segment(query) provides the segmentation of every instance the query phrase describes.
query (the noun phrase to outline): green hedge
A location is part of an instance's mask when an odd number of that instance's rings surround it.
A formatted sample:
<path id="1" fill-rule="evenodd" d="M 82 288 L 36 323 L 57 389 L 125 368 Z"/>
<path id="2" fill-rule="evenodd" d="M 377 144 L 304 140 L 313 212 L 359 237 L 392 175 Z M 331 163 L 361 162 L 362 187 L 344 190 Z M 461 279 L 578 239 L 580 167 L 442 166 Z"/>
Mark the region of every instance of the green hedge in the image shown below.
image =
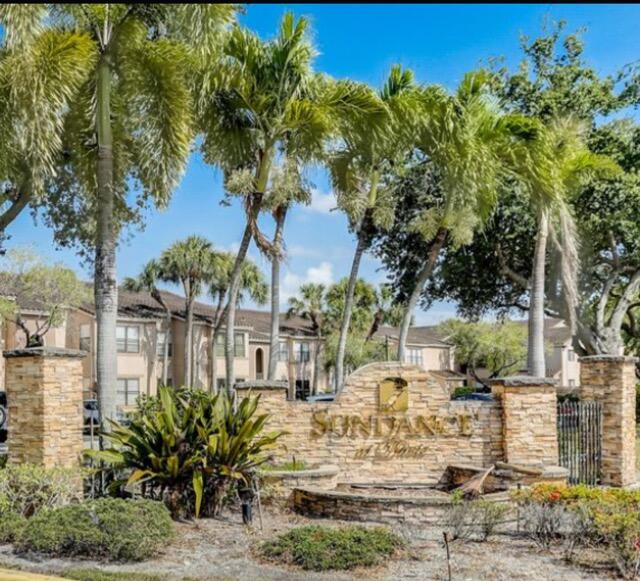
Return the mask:
<path id="1" fill-rule="evenodd" d="M 377 565 L 392 555 L 403 546 L 403 541 L 388 529 L 382 527 L 370 528 L 355 526 L 336 528 L 317 526 L 307 526 L 294 529 L 261 546 L 262 553 L 266 558 L 286 564 L 293 564 L 308 570 L 320 571 L 329 570 L 343 570 L 363 566 L 368 567 Z"/>
<path id="2" fill-rule="evenodd" d="M 16 540 L 16 548 L 20 551 L 33 551 L 53 556 L 82 556 L 112 560 L 133 561 L 151 557 L 174 535 L 173 524 L 169 513 L 162 503 L 146 500 L 129 500 L 104 498 L 96 501 L 44 510 L 29 519 Z"/>

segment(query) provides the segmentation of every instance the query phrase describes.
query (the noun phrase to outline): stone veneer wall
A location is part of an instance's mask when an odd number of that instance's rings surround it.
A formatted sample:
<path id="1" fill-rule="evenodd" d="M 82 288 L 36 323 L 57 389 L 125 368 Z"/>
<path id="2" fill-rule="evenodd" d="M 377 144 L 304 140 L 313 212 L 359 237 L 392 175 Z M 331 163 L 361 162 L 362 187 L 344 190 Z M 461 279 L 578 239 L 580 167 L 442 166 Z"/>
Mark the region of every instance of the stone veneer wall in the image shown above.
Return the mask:
<path id="1" fill-rule="evenodd" d="M 503 416 L 503 449 L 506 462 L 517 465 L 538 467 L 547 466 L 556 466 L 558 462 L 557 413 L 557 400 L 555 380 L 525 376 L 514 376 L 506 378 L 497 379 L 492 382 L 492 392 L 501 399 Z"/>
<path id="2" fill-rule="evenodd" d="M 636 391 L 635 358 L 622 356 L 601 355 L 580 358 L 581 368 L 581 383 L 580 392 L 582 399 L 598 401 L 602 402 L 603 411 L 602 440 L 602 483 L 617 486 L 626 486 L 636 483 Z"/>
<path id="3" fill-rule="evenodd" d="M 260 411 L 272 414 L 266 428 L 288 432 L 280 441 L 279 460 L 288 460 L 293 456 L 310 464 L 336 464 L 340 470 L 340 480 L 344 482 L 399 482 L 436 483 L 449 463 L 485 466 L 503 458 L 501 408 L 498 402 L 451 402 L 447 383 L 416 367 L 395 362 L 370 364 L 360 369 L 349 377 L 342 392 L 331 403 L 313 403 L 286 400 L 286 384 L 262 382 L 249 382 L 236 385 L 240 394 L 261 394 Z M 407 412 L 380 412 L 378 389 L 380 382 L 391 377 L 400 377 L 408 383 L 409 404 Z M 367 418 L 372 415 L 378 417 L 385 434 L 366 433 L 358 424 L 352 424 L 346 435 L 342 435 L 345 418 Z M 324 412 L 335 419 L 335 431 L 319 435 L 319 425 L 313 421 L 313 412 Z M 417 433 L 410 425 L 418 421 L 417 415 L 427 419 L 446 433 L 432 434 Z M 390 442 L 417 450 L 416 455 L 389 454 L 386 447 Z M 391 438 L 388 433 L 393 425 L 398 430 Z"/>
<path id="4" fill-rule="evenodd" d="M 62 466 L 66 467 L 77 466 L 83 450 L 82 428 L 83 424 L 82 363 L 85 352 L 47 347 L 5 351 L 5 388 L 7 393 L 9 426 L 8 435 L 9 462 L 14 464 L 31 463 L 49 467 Z"/>

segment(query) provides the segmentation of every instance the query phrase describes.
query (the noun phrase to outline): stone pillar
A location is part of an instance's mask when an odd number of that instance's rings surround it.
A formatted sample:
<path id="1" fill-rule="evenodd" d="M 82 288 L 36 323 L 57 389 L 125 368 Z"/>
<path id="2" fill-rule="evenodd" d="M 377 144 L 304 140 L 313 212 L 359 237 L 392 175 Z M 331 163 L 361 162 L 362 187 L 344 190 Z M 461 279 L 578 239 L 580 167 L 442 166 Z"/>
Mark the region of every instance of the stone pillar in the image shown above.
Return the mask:
<path id="1" fill-rule="evenodd" d="M 602 437 L 602 483 L 614 486 L 627 486 L 636 483 L 636 424 L 635 403 L 636 395 L 635 388 L 637 381 L 635 373 L 635 357 L 606 355 L 581 357 L 580 379 L 581 383 L 580 391 L 582 399 L 602 402 L 603 412 Z"/>
<path id="2" fill-rule="evenodd" d="M 14 464 L 29 463 L 40 465 L 48 468 L 58 466 L 69 467 L 78 466 L 83 450 L 83 405 L 82 362 L 85 352 L 51 347 L 41 347 L 5 351 L 5 384 L 8 406 L 8 446 L 9 462 Z"/>
<path id="3" fill-rule="evenodd" d="M 557 407 L 556 380 L 548 378 L 539 378 L 524 376 L 512 376 L 491 381 L 492 392 L 501 400 L 503 428 L 503 449 L 505 461 L 510 464 L 536 468 L 558 466 Z"/>
<path id="4" fill-rule="evenodd" d="M 249 395 L 254 396 L 260 396 L 259 413 L 278 414 L 286 413 L 284 409 L 287 402 L 287 397 L 289 389 L 289 384 L 287 381 L 267 380 L 254 380 L 236 383 L 235 388 L 239 398 L 243 398 Z"/>

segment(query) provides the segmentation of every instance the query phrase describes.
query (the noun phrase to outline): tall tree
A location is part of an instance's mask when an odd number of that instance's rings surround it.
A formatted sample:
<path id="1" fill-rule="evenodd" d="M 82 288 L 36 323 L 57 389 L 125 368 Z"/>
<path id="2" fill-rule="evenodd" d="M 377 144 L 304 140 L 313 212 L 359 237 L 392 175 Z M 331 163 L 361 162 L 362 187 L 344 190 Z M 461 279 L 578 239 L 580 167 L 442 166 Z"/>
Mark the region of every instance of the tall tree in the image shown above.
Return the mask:
<path id="1" fill-rule="evenodd" d="M 525 326 L 516 322 L 505 320 L 493 322 L 480 322 L 465 321 L 458 319 L 449 319 L 438 325 L 438 329 L 443 335 L 446 341 L 454 345 L 456 363 L 477 382 L 488 388 L 488 380 L 494 378 L 517 372 L 525 366 L 527 353 L 526 340 L 527 335 Z M 485 369 L 486 375 L 479 375 L 480 368 Z"/>
<path id="2" fill-rule="evenodd" d="M 301 286 L 299 290 L 299 297 L 291 297 L 289 300 L 288 318 L 295 315 L 311 321 L 312 329 L 316 336 L 316 344 L 314 354 L 314 369 L 312 381 L 312 394 L 317 394 L 318 390 L 319 375 L 322 347 L 326 330 L 326 317 L 327 305 L 326 288 L 324 284 L 308 283 Z"/>
<path id="3" fill-rule="evenodd" d="M 125 278 L 122 285 L 125 290 L 132 292 L 148 292 L 151 296 L 160 306 L 165 311 L 164 330 L 163 360 L 162 375 L 162 384 L 167 386 L 168 380 L 169 354 L 169 344 L 171 332 L 172 312 L 168 305 L 164 299 L 158 285 L 163 279 L 163 273 L 160 263 L 156 260 L 152 260 L 144 265 L 140 273 L 137 277 L 129 277 Z"/>
<path id="4" fill-rule="evenodd" d="M 263 205 L 272 174 L 271 170 L 279 155 L 304 161 L 319 156 L 336 122 L 335 112 L 348 110 L 354 115 L 371 104 L 370 94 L 359 85 L 349 82 L 334 82 L 321 75 L 313 74 L 312 65 L 316 53 L 307 35 L 308 21 L 303 18 L 296 20 L 290 12 L 283 17 L 276 39 L 264 42 L 256 34 L 236 26 L 230 34 L 223 51 L 223 61 L 221 67 L 208 67 L 203 70 L 198 102 L 200 122 L 204 135 L 202 148 L 206 162 L 223 167 L 227 193 L 240 197 L 245 210 L 246 224 L 232 273 L 227 299 L 228 307 L 225 348 L 227 389 L 232 390 L 235 381 L 234 360 L 235 307 L 240 286 L 242 264 L 253 239 L 266 254 L 273 253 L 273 247 L 259 229 L 257 221 Z"/>
<path id="5" fill-rule="evenodd" d="M 617 165 L 607 157 L 594 154 L 586 147 L 584 125 L 572 119 L 558 119 L 543 123 L 531 118 L 518 136 L 523 144 L 513 144 L 512 150 L 514 165 L 525 194 L 530 198 L 533 213 L 536 217 L 537 228 L 529 293 L 528 373 L 536 377 L 544 377 L 546 373 L 544 339 L 545 293 L 547 252 L 553 250 L 558 257 L 559 277 L 565 311 L 573 332 L 577 302 L 578 266 L 579 261 L 575 223 L 569 200 L 578 193 L 585 180 L 598 173 L 615 173 Z M 554 247 L 547 248 L 550 241 Z"/>
<path id="6" fill-rule="evenodd" d="M 90 38 L 80 31 L 51 32 L 44 27 L 45 5 L 29 4 L 3 4 L 0 8 L 0 24 L 4 31 L 0 47 L 0 239 L 4 238 L 6 229 L 30 203 L 42 202 L 45 195 L 45 184 L 56 172 L 56 163 L 61 152 L 64 115 L 88 76 L 97 56 Z"/>
<path id="7" fill-rule="evenodd" d="M 449 95 L 437 87 L 425 87 L 422 96 L 422 121 L 418 141 L 419 147 L 437 177 L 441 203 L 423 208 L 410 227 L 419 232 L 428 247 L 427 253 L 412 280 L 407 296 L 404 314 L 399 334 L 398 359 L 404 361 L 406 341 L 414 310 L 426 284 L 432 275 L 442 249 L 448 240 L 455 248 L 470 243 L 495 206 L 497 189 L 504 174 L 502 155 L 509 132 L 489 88 L 490 76 L 483 70 L 467 74 L 454 95 Z"/>
<path id="8" fill-rule="evenodd" d="M 225 303 L 236 258 L 233 253 L 218 253 L 214 265 L 213 275 L 209 285 L 209 293 L 216 306 L 212 322 L 212 328 L 211 341 L 209 346 L 210 372 L 209 384 L 212 391 L 217 391 L 217 357 L 216 350 L 217 340 L 221 328 L 225 323 L 228 312 L 228 302 L 225 308 Z M 242 265 L 241 280 L 236 306 L 240 306 L 246 297 L 261 306 L 267 302 L 268 286 L 261 271 L 253 261 L 246 258 Z"/>
<path id="9" fill-rule="evenodd" d="M 87 70 L 87 79 L 65 115 L 64 161 L 50 187 L 53 201 L 48 207 L 48 219 L 56 228 L 56 240 L 62 244 L 82 244 L 93 256 L 95 284 L 94 289 L 98 334 L 96 358 L 98 393 L 102 415 L 114 416 L 117 372 L 116 328 L 117 308 L 116 247 L 122 224 L 133 214 L 126 197 L 132 190 L 141 193 L 140 199 L 152 199 L 160 206 L 165 204 L 184 169 L 193 132 L 189 69 L 194 55 L 211 53 L 221 28 L 233 18 L 236 6 L 212 4 L 48 4 L 45 20 L 47 31 L 58 36 L 73 30 L 90 38 L 95 56 Z M 15 28 L 23 33 L 31 29 L 32 19 L 23 21 Z"/>
<path id="10" fill-rule="evenodd" d="M 302 178 L 301 173 L 301 161 L 287 157 L 274 173 L 269 195 L 266 204 L 271 211 L 275 223 L 275 227 L 270 256 L 271 266 L 271 313 L 270 344 L 268 368 L 268 379 L 275 380 L 279 348 L 280 310 L 280 266 L 285 255 L 284 234 L 284 228 L 287 216 L 291 206 L 297 203 L 309 203 L 311 198 L 308 186 Z"/>
<path id="11" fill-rule="evenodd" d="M 194 340 L 193 335 L 193 305 L 197 297 L 201 295 L 214 275 L 216 257 L 212 243 L 202 237 L 193 235 L 183 240 L 176 242 L 163 252 L 159 260 L 159 264 L 161 276 L 164 281 L 182 285 L 185 298 L 184 374 L 184 385 L 189 386 L 193 385 Z"/>
<path id="12" fill-rule="evenodd" d="M 394 196 L 384 176 L 402 166 L 402 162 L 414 145 L 412 132 L 406 129 L 413 127 L 417 111 L 419 91 L 414 82 L 413 73 L 396 65 L 391 70 L 389 76 L 379 94 L 381 109 L 372 111 L 370 115 L 351 119 L 342 132 L 342 143 L 330 154 L 328 164 L 339 207 L 346 212 L 351 227 L 356 233 L 357 243 L 352 262 L 336 354 L 335 371 L 335 389 L 340 391 L 344 378 L 344 361 L 347 339 L 350 327 L 355 289 L 362 257 L 371 244 L 373 229 L 377 227 L 388 228 L 393 220 Z"/>

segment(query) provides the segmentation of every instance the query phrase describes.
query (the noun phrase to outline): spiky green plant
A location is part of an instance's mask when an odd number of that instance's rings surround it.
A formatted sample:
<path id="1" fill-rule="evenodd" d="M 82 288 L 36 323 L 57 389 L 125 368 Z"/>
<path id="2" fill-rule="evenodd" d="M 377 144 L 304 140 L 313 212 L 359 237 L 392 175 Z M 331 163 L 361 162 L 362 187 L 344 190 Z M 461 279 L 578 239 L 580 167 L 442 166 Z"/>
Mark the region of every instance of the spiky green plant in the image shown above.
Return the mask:
<path id="1" fill-rule="evenodd" d="M 167 387 L 161 387 L 158 396 L 145 403 L 127 426 L 114 422 L 106 436 L 113 445 L 110 450 L 86 452 L 90 456 L 103 462 L 127 476 L 115 482 L 115 487 L 139 485 L 143 496 L 163 499 L 174 516 L 187 515 L 217 515 L 221 510 L 226 493 L 233 484 L 250 484 L 256 468 L 269 459 L 268 451 L 273 448 L 281 432 L 265 433 L 264 429 L 269 415 L 256 413 L 259 397 L 245 397 L 235 409 L 226 391 L 215 396 L 199 390 L 185 389 L 177 391 Z"/>

